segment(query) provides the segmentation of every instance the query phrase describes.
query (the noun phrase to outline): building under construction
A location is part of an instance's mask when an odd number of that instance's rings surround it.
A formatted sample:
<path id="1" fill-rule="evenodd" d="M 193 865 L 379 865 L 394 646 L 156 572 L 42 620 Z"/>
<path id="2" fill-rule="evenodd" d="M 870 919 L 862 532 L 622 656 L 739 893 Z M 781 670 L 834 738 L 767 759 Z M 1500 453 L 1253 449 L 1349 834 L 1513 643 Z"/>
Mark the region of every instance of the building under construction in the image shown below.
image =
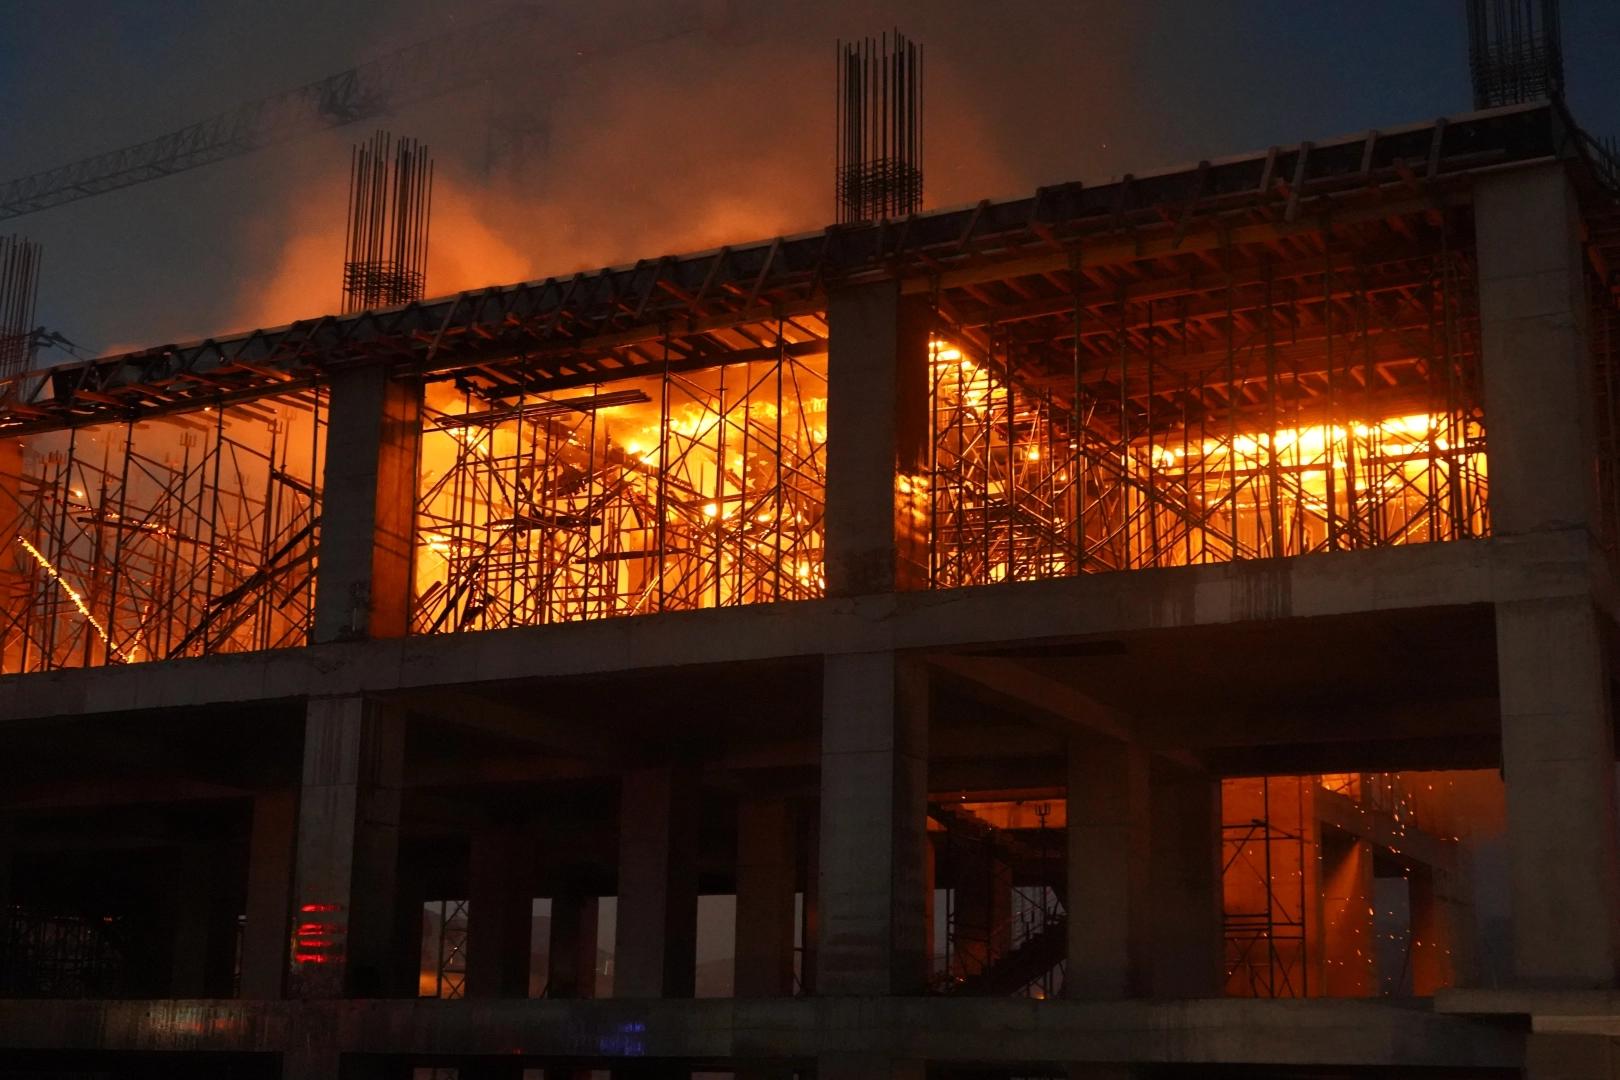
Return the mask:
<path id="1" fill-rule="evenodd" d="M 1554 98 L 1121 178 L 922 212 L 920 51 L 887 41 L 840 47 L 838 224 L 825 230 L 436 299 L 421 299 L 431 172 L 424 150 L 379 136 L 356 160 L 342 316 L 6 375 L 0 429 L 0 750 L 11 764 L 0 801 L 0 1077 L 485 1077 L 992 1078 L 1170 1076 L 1611 1078 L 1620 1030 L 1620 832 L 1611 687 L 1620 545 L 1620 168 Z"/>

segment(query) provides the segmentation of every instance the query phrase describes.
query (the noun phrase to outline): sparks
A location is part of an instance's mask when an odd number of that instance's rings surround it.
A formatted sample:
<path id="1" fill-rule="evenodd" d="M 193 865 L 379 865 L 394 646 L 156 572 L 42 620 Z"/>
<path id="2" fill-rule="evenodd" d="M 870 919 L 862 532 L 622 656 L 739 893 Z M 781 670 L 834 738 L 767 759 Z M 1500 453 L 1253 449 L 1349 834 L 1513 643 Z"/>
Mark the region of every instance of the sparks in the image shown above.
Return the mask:
<path id="1" fill-rule="evenodd" d="M 131 658 L 114 645 L 107 631 L 91 612 L 80 593 L 72 587 L 34 545 L 20 534 L 15 538 L 33 557 L 39 564 L 61 587 L 71 599 L 79 611 L 95 630 L 108 647 L 110 653 L 122 662 L 131 662 Z"/>

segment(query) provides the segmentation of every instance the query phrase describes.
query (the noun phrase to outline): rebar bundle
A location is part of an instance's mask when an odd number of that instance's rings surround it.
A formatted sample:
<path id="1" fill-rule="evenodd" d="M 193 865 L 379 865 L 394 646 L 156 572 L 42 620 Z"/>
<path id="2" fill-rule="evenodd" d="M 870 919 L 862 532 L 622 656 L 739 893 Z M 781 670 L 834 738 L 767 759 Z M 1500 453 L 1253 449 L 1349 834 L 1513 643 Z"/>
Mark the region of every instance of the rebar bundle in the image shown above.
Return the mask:
<path id="1" fill-rule="evenodd" d="M 923 83 L 922 48 L 895 31 L 891 48 L 890 36 L 838 44 L 836 92 L 836 184 L 838 221 L 853 222 L 905 216 L 921 208 L 923 189 Z"/>
<path id="2" fill-rule="evenodd" d="M 1559 0 L 1468 0 L 1468 10 L 1471 73 L 1476 110 L 1562 96 L 1564 85 Z"/>
<path id="3" fill-rule="evenodd" d="M 37 297 L 41 254 L 41 246 L 18 236 L 0 237 L 0 379 L 7 379 L 28 369 L 32 363 L 35 328 L 34 315 Z"/>
<path id="4" fill-rule="evenodd" d="M 425 146 L 407 137 L 396 144 L 392 135 L 379 130 L 368 143 L 357 145 L 353 151 L 344 273 L 344 312 L 392 306 L 420 299 L 424 295 L 434 165 Z"/>

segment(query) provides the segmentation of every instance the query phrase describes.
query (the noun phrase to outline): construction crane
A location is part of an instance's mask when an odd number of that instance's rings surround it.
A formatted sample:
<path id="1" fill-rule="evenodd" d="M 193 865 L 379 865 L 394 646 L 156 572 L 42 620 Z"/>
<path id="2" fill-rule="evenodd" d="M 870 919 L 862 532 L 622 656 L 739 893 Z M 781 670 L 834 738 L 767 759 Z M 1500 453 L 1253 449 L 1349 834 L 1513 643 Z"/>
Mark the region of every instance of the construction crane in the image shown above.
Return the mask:
<path id="1" fill-rule="evenodd" d="M 235 157 L 317 132 L 373 118 L 419 103 L 496 80 L 506 71 L 531 76 L 517 81 L 532 86 L 535 66 L 561 69 L 588 56 L 601 56 L 608 46 L 620 51 L 687 33 L 702 26 L 698 4 L 672 4 L 661 21 L 601 28 L 582 39 L 583 26 L 526 2 L 508 9 L 500 18 L 424 41 L 298 89 L 255 101 L 154 139 L 0 184 L 0 219 L 13 218 Z"/>

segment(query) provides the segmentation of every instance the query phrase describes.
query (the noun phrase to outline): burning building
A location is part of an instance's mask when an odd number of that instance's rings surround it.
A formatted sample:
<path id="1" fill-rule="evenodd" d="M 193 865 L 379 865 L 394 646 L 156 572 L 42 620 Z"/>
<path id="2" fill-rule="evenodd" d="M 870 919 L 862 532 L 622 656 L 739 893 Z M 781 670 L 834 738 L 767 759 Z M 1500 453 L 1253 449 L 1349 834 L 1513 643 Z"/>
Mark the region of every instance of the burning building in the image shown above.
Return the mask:
<path id="1" fill-rule="evenodd" d="M 896 93 L 897 139 L 851 142 L 839 165 L 841 223 L 816 232 L 423 300 L 427 173 L 414 146 L 396 159 L 424 238 L 352 246 L 347 314 L 11 375 L 0 409 L 0 744 L 15 764 L 5 796 L 0 1069 L 44 1076 L 572 1076 L 1029 1077 L 1130 1074 L 1607 1077 L 1620 966 L 1620 864 L 1609 653 L 1616 613 L 1615 260 L 1620 257 L 1620 169 L 1555 100 L 1501 105 L 1460 117 L 923 212 L 920 111 Z M 912 77 L 920 55 L 885 43 L 840 50 L 845 89 Z M 373 307 L 380 258 L 406 302 Z"/>

